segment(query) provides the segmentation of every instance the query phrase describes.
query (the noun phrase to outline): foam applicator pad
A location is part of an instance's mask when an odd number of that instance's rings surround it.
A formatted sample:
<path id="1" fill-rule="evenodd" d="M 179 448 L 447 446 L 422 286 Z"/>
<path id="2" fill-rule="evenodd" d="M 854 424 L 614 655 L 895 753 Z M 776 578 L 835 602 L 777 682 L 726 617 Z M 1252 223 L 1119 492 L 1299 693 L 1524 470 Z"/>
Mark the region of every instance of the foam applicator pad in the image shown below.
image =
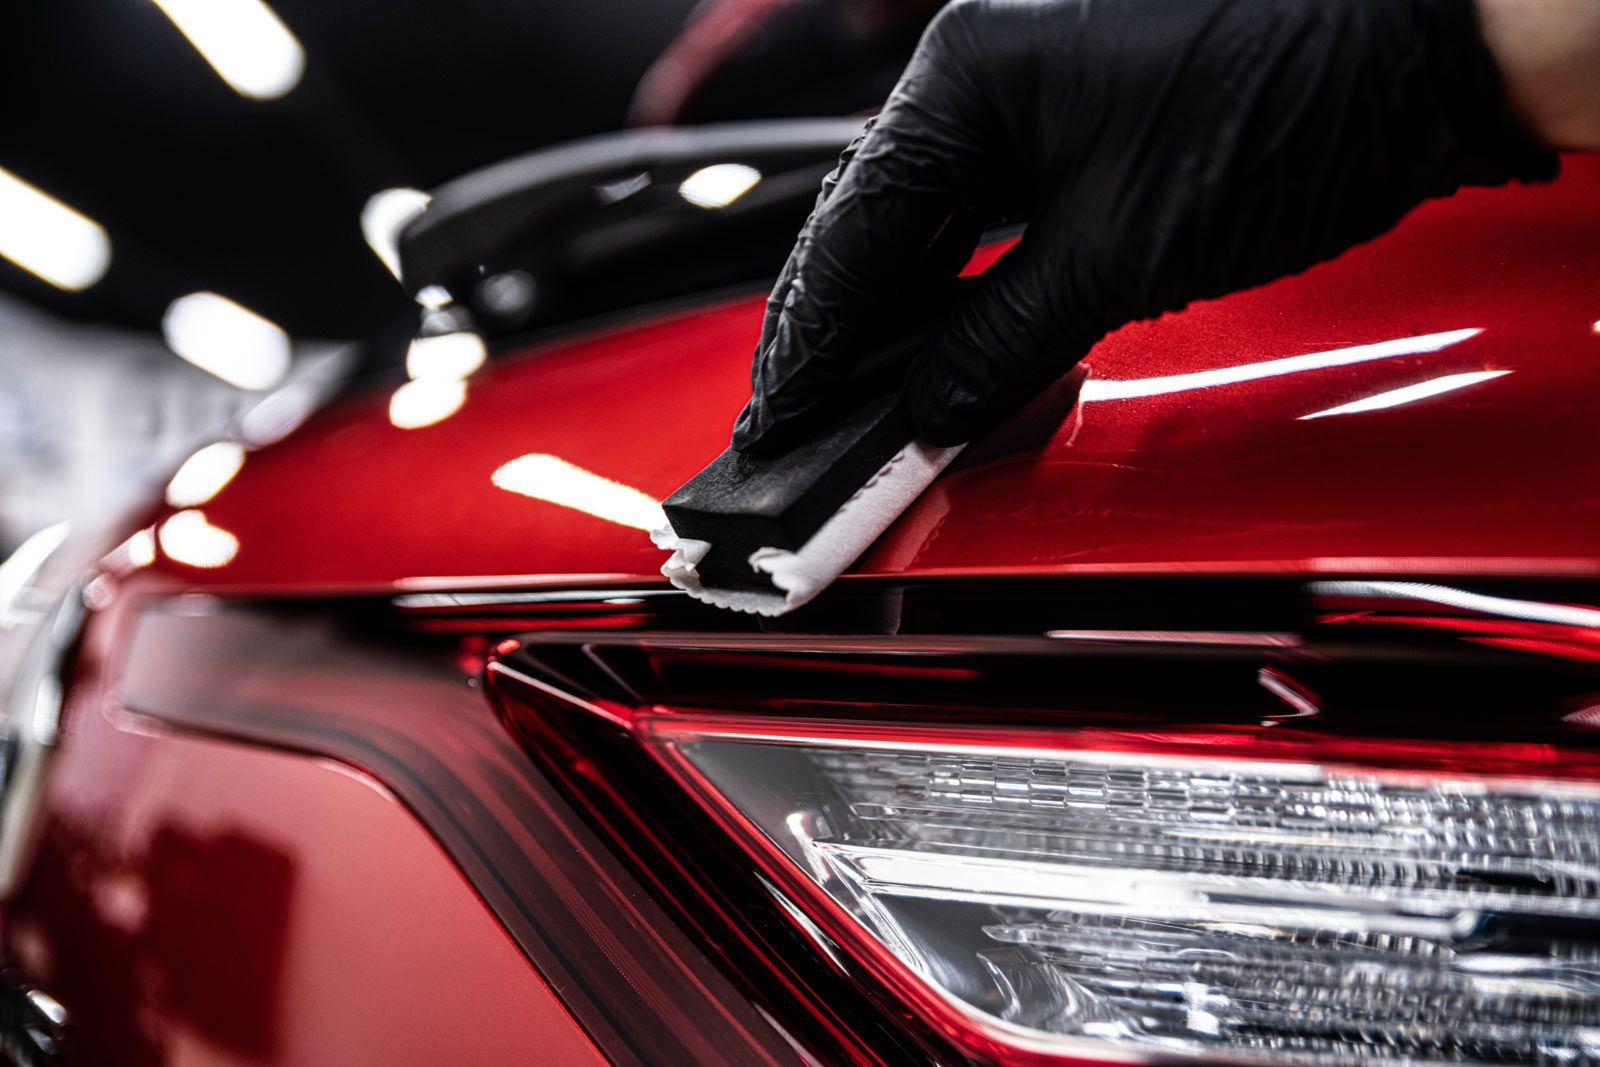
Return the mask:
<path id="1" fill-rule="evenodd" d="M 695 598 L 720 607 L 770 616 L 786 613 L 813 599 L 859 557 L 917 497 L 958 453 L 961 447 L 937 448 L 914 441 L 912 426 L 896 395 L 865 402 L 826 432 L 779 455 L 758 458 L 728 450 L 663 502 L 668 526 L 651 534 L 657 546 L 673 553 L 661 572 Z"/>

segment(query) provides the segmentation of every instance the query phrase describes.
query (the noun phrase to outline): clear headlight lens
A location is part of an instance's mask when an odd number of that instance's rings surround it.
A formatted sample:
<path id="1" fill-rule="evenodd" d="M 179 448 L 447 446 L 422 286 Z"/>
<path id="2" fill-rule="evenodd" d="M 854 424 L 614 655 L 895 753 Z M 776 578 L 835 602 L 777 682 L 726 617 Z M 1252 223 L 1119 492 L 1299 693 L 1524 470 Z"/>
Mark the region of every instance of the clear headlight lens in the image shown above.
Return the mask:
<path id="1" fill-rule="evenodd" d="M 1082 1054 L 1087 1040 L 1137 1050 L 1318 1062 L 1389 1061 L 1569 1063 L 1600 1057 L 1600 790 L 1580 784 L 1428 776 L 1279 762 L 1252 763 L 1130 753 L 1054 752 L 786 738 L 681 735 L 667 744 L 717 799 L 755 829 L 869 938 L 972 1020 L 1026 1047 Z"/>

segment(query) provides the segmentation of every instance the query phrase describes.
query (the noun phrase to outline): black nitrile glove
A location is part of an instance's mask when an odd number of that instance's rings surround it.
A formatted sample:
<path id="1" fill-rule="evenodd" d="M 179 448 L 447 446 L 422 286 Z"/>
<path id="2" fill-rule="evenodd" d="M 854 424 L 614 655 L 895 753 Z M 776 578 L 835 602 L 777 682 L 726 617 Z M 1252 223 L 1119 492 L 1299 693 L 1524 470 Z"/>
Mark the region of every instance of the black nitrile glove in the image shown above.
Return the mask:
<path id="1" fill-rule="evenodd" d="M 931 25 L 886 107 L 829 179 L 773 294 L 752 373 L 753 395 L 734 428 L 735 448 L 764 453 L 808 435 L 829 416 L 857 364 L 903 331 L 931 330 L 932 340 L 908 348 L 904 398 L 922 436 L 934 444 L 962 443 L 1005 417 L 1079 360 L 1099 338 L 1121 325 L 1302 270 L 1387 230 L 1418 203 L 1462 187 L 1553 178 L 1558 158 L 1526 137 L 1509 115 L 1498 73 L 1480 35 L 1472 0 L 955 0 Z M 985 226 L 1007 216 L 1028 222 L 1022 242 L 979 279 L 952 280 Z"/>

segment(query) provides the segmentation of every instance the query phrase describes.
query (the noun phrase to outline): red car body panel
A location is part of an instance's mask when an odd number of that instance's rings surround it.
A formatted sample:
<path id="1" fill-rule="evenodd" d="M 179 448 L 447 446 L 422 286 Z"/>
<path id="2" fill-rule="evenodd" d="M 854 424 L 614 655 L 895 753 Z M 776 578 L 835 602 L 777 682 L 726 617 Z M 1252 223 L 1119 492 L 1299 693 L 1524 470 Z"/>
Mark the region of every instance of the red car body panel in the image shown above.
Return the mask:
<path id="1" fill-rule="evenodd" d="M 333 762 L 184 735 L 135 733 L 95 723 L 58 764 L 54 830 L 47 836 L 27 893 L 14 904 L 6 938 L 8 957 L 26 962 L 29 978 L 75 1009 L 74 1062 L 137 1065 L 173 1063 L 329 1065 L 599 1065 L 605 1061 L 436 844 L 381 785 Z"/>
<path id="2" fill-rule="evenodd" d="M 25 883 L 5 905 L 0 937 L 9 966 L 67 1006 L 73 1025 L 68 1062 L 151 1067 L 156 1064 L 433 1065 L 596 1065 L 606 1062 L 428 831 L 380 782 L 344 764 L 177 731 L 122 710 L 116 680 L 124 663 L 127 610 L 102 613 L 85 639 L 64 743 L 45 798 L 45 826 Z"/>
<path id="3" fill-rule="evenodd" d="M 1387 569 L 1593 571 L 1600 511 L 1593 403 L 1600 367 L 1600 160 L 1574 156 L 1555 185 L 1467 193 L 1423 207 L 1391 234 L 1303 275 L 1122 330 L 1093 350 L 1087 398 L 1044 448 L 952 471 L 854 569 L 864 575 L 1007 572 L 1300 570 L 1371 558 Z M 743 399 L 762 299 L 756 296 L 536 349 L 472 378 L 462 409 L 433 425 L 405 431 L 389 424 L 387 393 L 335 409 L 278 446 L 257 452 L 203 514 L 240 543 L 227 565 L 201 568 L 163 561 L 186 581 L 210 587 L 354 589 L 589 577 L 655 578 L 662 557 L 638 527 L 495 486 L 494 472 L 520 455 L 550 456 L 659 501 L 720 451 Z M 1321 368 L 1271 366 L 1286 358 L 1466 329 L 1480 332 L 1443 348 Z M 1305 416 L 1449 376 L 1501 372 L 1441 394 L 1378 410 L 1305 420 Z M 1244 367 L 1253 380 L 1215 384 L 1217 370 Z M 542 493 L 561 498 L 560 475 Z M 1176 388 L 1161 395 L 1113 395 Z"/>
<path id="4" fill-rule="evenodd" d="M 68 1006 L 81 1030 L 74 1058 L 89 1063 L 590 1063 L 602 1053 L 425 827 L 399 787 L 312 755 L 252 747 L 126 714 L 118 701 L 133 616 L 142 604 L 187 592 L 257 596 L 656 583 L 662 557 L 645 536 L 653 506 L 720 451 L 743 399 L 762 301 L 753 296 L 537 347 L 475 375 L 460 410 L 417 430 L 392 425 L 387 391 L 335 406 L 280 443 L 251 453 L 233 481 L 176 525 L 168 508 L 151 517 L 160 552 L 123 551 L 109 607 L 93 616 L 46 805 L 41 849 L 0 933 L 9 962 Z M 1600 355 L 1600 159 L 1573 158 L 1555 185 L 1469 193 L 1424 207 L 1393 233 L 1301 276 L 1120 331 L 1095 349 L 1083 400 L 1044 446 L 968 461 L 945 476 L 853 569 L 857 577 L 1379 571 L 1600 575 L 1600 439 L 1594 416 Z M 1348 348 L 1451 333 L 1451 338 L 1354 354 Z M 505 477 L 506 464 L 532 455 L 521 479 Z M 273 683 L 269 662 L 252 684 Z"/>

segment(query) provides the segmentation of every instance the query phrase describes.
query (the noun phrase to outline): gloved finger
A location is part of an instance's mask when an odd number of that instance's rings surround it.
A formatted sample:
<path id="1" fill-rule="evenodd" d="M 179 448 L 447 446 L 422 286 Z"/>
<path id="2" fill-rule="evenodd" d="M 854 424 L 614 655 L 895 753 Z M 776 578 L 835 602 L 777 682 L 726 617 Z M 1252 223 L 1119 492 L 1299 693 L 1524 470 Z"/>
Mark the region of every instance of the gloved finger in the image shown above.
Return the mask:
<path id="1" fill-rule="evenodd" d="M 920 268 L 956 208 L 955 197 L 930 154 L 888 136 L 880 122 L 814 220 L 808 239 L 797 249 L 793 274 L 755 362 L 752 378 L 753 402 L 735 433 L 735 447 L 754 446 L 784 421 L 802 417 L 818 406 L 848 377 L 853 363 L 863 352 L 863 339 L 905 309 L 906 302 L 926 281 Z"/>
<path id="2" fill-rule="evenodd" d="M 947 220 L 922 259 L 912 266 L 905 296 L 889 316 L 857 337 L 846 378 L 827 393 L 825 401 L 806 413 L 795 414 L 781 422 L 773 433 L 774 446 L 811 436 L 836 414 L 840 406 L 850 407 L 864 398 L 902 390 L 907 372 L 918 356 L 937 338 L 955 300 L 958 276 L 970 259 L 986 228 L 984 217 L 958 210 Z"/>
<path id="3" fill-rule="evenodd" d="M 890 328 L 897 335 L 933 315 L 941 317 L 948 309 L 948 290 L 952 282 L 971 259 L 988 227 L 985 216 L 957 210 L 946 220 L 923 259 L 911 267 L 913 277 L 906 288 L 912 295 Z M 762 336 L 752 368 L 759 367 L 762 356 L 770 342 L 795 275 L 798 255 L 792 254 L 767 302 Z M 890 350 L 899 357 L 898 370 L 902 376 L 911 353 L 904 345 L 884 345 L 878 337 L 863 337 L 862 358 L 884 363 L 890 358 Z M 798 242 L 803 246 L 809 239 L 809 221 Z M 753 369 L 751 378 L 759 380 L 759 370 Z M 825 188 L 820 199 L 825 199 L 830 190 Z"/>
<path id="4" fill-rule="evenodd" d="M 824 179 L 812 211 L 803 225 L 796 242 L 767 300 L 761 337 L 757 347 L 757 362 L 773 336 L 780 313 L 791 289 L 801 260 L 810 242 L 813 229 L 820 214 L 837 188 L 840 179 L 876 123 L 876 116 L 867 120 L 862 130 L 842 151 L 837 165 Z"/>
<path id="5" fill-rule="evenodd" d="M 978 147 L 985 135 L 965 91 L 969 84 L 946 45 L 940 18 L 930 30 L 900 86 L 813 219 L 805 241 L 796 250 L 793 273 L 752 372 L 752 399 L 735 426 L 734 447 L 753 451 L 793 435 L 793 427 L 830 405 L 870 336 L 904 313 L 908 298 L 925 291 L 929 281 L 922 268 L 935 259 L 940 237 L 979 184 L 986 161 Z"/>
<path id="6" fill-rule="evenodd" d="M 1007 418 L 1085 356 L 1100 335 L 1094 327 L 1082 324 L 1072 312 L 1073 299 L 1057 256 L 1043 255 L 1025 240 L 981 276 L 962 280 L 961 292 L 939 338 L 918 357 L 905 382 L 905 399 L 921 440 L 945 447 L 970 441 Z"/>

